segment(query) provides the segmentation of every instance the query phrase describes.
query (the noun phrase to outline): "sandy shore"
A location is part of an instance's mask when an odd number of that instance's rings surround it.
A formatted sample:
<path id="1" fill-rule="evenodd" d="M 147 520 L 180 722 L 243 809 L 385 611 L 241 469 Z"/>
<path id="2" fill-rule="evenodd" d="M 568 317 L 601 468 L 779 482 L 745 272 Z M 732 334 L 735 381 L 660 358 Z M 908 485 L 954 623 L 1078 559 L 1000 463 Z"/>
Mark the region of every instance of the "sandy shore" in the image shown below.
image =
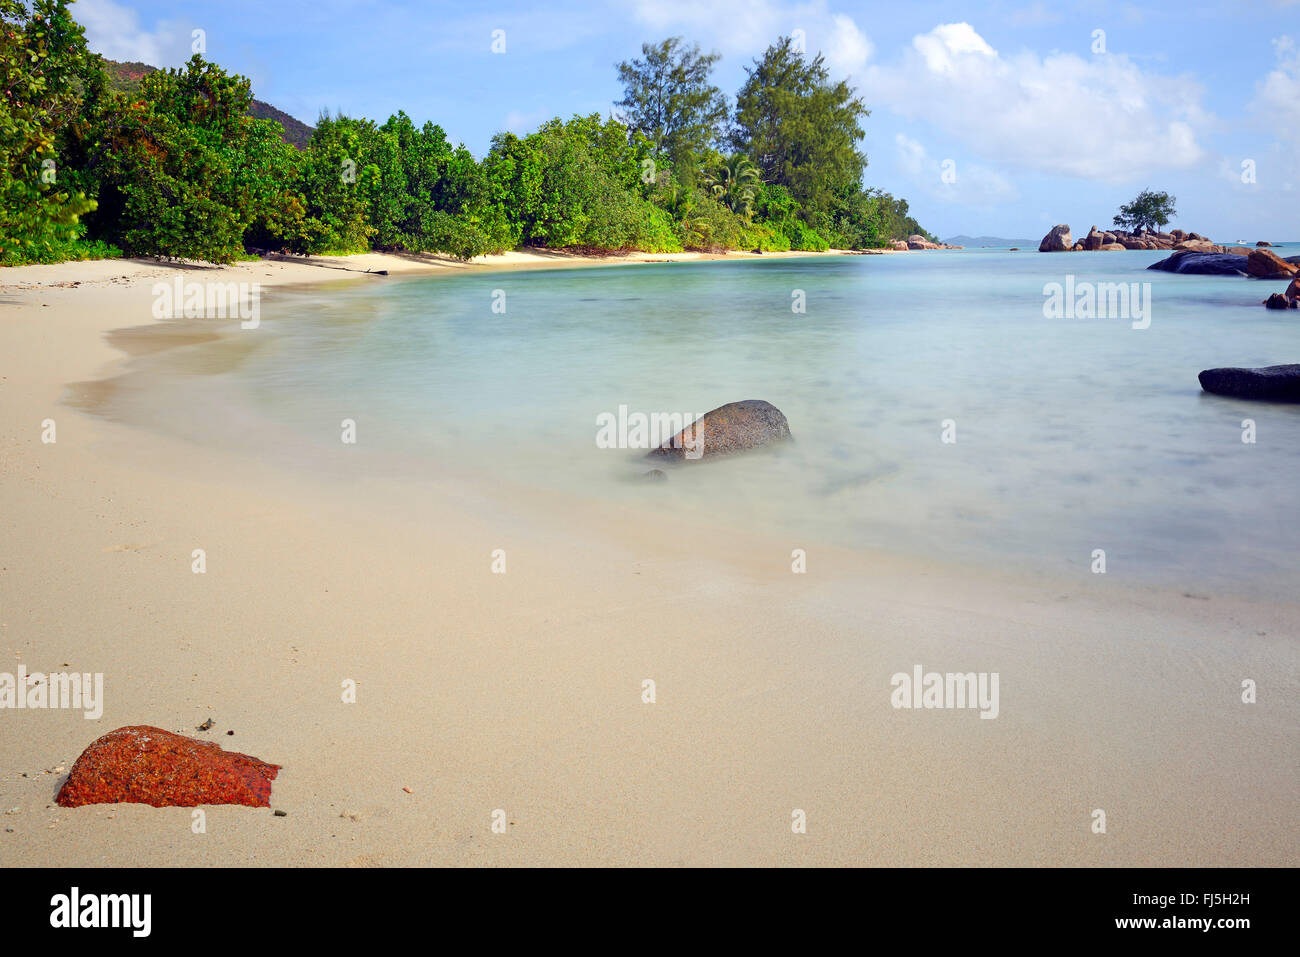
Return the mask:
<path id="1" fill-rule="evenodd" d="M 477 271 L 570 268 L 666 262 L 733 261 L 892 253 L 892 250 L 873 250 L 866 254 L 837 249 L 824 252 L 789 251 L 759 254 L 740 250 L 717 254 L 698 252 L 664 253 L 633 252 L 607 255 L 586 255 L 540 249 L 523 249 L 463 261 L 432 254 L 369 253 L 345 256 L 276 256 L 224 266 L 191 262 L 168 262 L 136 259 L 106 260 L 0 268 L 0 294 L 81 286 L 129 285 L 172 278 L 179 273 L 206 280 L 258 282 L 267 286 L 332 281 L 369 273 L 413 275 Z"/>
<path id="2" fill-rule="evenodd" d="M 489 486 L 467 489 L 435 476 L 419 488 L 372 475 L 335 485 L 74 411 L 66 385 L 113 375 L 124 359 L 104 338 L 113 329 L 151 324 L 150 285 L 184 268 L 151 263 L 100 262 L 0 271 L 0 658 L 2 670 L 103 672 L 106 702 L 99 721 L 66 710 L 0 712 L 0 865 L 782 864 L 1295 865 L 1300 859 L 1295 803 L 1300 692 L 1297 605 L 1127 587 L 1119 579 L 1051 580 L 776 540 L 756 530 L 679 529 L 657 512 L 651 485 L 642 514 Z M 205 833 L 193 834 L 189 809 L 52 806 L 65 770 L 93 738 L 120 725 L 149 724 L 188 733 L 210 716 L 219 744 L 283 765 L 269 810 L 208 807 Z M 890 677 L 920 664 L 928 671 L 999 673 L 1000 712 L 894 709 Z M 471 266 L 376 256 L 205 269 L 202 278 L 286 283 Z M 513 253 L 486 268 L 569 266 L 571 261 Z M 791 574 L 791 548 L 808 549 L 808 574 Z M 1259 682 L 1258 704 L 1241 703 L 1242 680 Z M 190 572 L 194 548 L 206 550 L 207 574 Z M 491 572 L 493 549 L 507 551 L 507 574 Z M 56 420 L 57 443 L 41 442 L 44 419 Z M 357 682 L 356 704 L 341 701 L 344 681 Z M 794 811 L 806 812 L 807 834 L 792 833 Z M 506 834 L 492 833 L 494 810 L 506 812 Z M 1095 809 L 1105 810 L 1106 834 L 1092 833 Z M 642 702 L 644 680 L 655 681 L 656 703 Z"/>

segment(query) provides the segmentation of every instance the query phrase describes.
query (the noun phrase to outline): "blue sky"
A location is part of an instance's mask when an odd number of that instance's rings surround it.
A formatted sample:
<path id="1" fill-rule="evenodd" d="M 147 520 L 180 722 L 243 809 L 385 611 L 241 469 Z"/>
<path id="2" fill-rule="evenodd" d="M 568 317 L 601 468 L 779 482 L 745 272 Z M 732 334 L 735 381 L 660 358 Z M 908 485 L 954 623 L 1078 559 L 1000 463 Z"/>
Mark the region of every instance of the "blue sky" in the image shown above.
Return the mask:
<path id="1" fill-rule="evenodd" d="M 723 55 L 713 79 L 729 96 L 740 86 L 746 66 L 777 36 L 801 31 L 807 50 L 823 52 L 834 76 L 848 78 L 872 112 L 866 126 L 867 183 L 908 199 L 918 220 L 934 233 L 1040 237 L 1053 223 L 1069 222 L 1077 232 L 1108 223 L 1118 205 L 1146 187 L 1168 190 L 1179 198 L 1176 224 L 1222 241 L 1300 238 L 1300 0 L 1238 0 L 1234 4 L 1039 1 L 883 3 L 763 0 L 628 0 L 621 2 L 486 3 L 196 0 L 80 0 L 72 7 L 94 49 L 112 58 L 179 66 L 190 54 L 194 29 L 202 30 L 208 58 L 251 78 L 256 96 L 310 123 L 324 109 L 383 119 L 397 110 L 442 125 L 450 138 L 482 156 L 496 130 L 528 131 L 548 117 L 608 111 L 621 94 L 613 64 L 639 54 L 641 43 L 679 34 Z M 505 53 L 492 53 L 494 30 L 504 30 Z"/>

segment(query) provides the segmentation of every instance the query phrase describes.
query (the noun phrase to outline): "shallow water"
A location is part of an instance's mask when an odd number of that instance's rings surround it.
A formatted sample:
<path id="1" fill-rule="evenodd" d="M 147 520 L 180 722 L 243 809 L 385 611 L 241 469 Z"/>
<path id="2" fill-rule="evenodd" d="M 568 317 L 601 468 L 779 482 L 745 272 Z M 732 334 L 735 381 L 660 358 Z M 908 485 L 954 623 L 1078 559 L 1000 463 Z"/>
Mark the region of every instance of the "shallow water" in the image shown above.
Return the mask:
<path id="1" fill-rule="evenodd" d="M 1300 470 L 1300 406 L 1249 403 L 1201 394 L 1196 374 L 1205 367 L 1300 362 L 1300 313 L 1266 311 L 1259 302 L 1285 284 L 1224 277 L 1178 276 L 1144 269 L 1163 254 L 1138 252 L 1054 255 L 975 249 L 905 255 L 643 265 L 385 279 L 268 294 L 260 329 L 136 360 L 139 372 L 107 400 L 110 414 L 205 442 L 218 442 L 321 471 L 356 468 L 358 455 L 371 472 L 503 478 L 529 486 L 627 502 L 630 521 L 684 521 L 693 516 L 770 531 L 794 547 L 823 541 L 1089 576 L 1094 548 L 1106 551 L 1107 574 L 1188 588 L 1292 596 L 1297 583 L 1295 514 Z M 672 469 L 666 486 L 632 481 L 647 468 L 640 451 L 596 447 L 600 413 L 698 413 L 746 397 L 767 399 L 787 414 L 796 442 L 778 451 Z M 1131 318 L 1045 318 L 1045 284 L 1066 281 L 1150 283 L 1150 326 L 1135 330 Z M 356 421 L 357 445 L 340 442 L 342 419 Z M 1256 442 L 1241 441 L 1246 418 L 1255 422 Z M 806 313 L 792 312 L 794 290 L 806 296 Z M 942 441 L 945 419 L 955 426 L 955 442 Z"/>

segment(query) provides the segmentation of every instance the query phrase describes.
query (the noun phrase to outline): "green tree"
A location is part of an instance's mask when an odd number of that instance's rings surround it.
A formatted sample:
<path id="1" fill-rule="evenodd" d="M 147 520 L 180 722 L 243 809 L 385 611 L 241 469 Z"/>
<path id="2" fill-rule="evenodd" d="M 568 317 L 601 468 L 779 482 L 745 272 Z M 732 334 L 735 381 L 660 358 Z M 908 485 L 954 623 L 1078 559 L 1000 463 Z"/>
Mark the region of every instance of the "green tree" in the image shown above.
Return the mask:
<path id="1" fill-rule="evenodd" d="M 319 118 L 303 158 L 297 186 L 304 199 L 307 237 L 298 251 L 323 254 L 355 253 L 367 250 L 373 229 L 369 224 L 368 204 L 359 184 L 363 144 L 374 124 L 342 116 L 332 117 L 326 114 Z"/>
<path id="2" fill-rule="evenodd" d="M 1150 190 L 1143 190 L 1134 200 L 1121 206 L 1119 212 L 1113 219 L 1113 224 L 1120 228 L 1134 231 L 1153 230 L 1163 227 L 1176 215 L 1175 197 L 1166 192 L 1157 192 Z"/>
<path id="3" fill-rule="evenodd" d="M 295 148 L 283 142 L 281 124 L 246 115 L 252 99 L 248 79 L 230 73 L 196 55 L 183 68 L 155 71 L 142 79 L 138 95 L 114 94 L 113 107 L 106 116 L 101 147 L 104 172 L 102 197 L 113 215 L 104 225 L 118 244 L 133 254 L 229 262 L 244 255 L 246 233 L 268 243 L 293 247 L 305 235 L 304 204 L 295 185 L 299 164 Z"/>
<path id="4" fill-rule="evenodd" d="M 800 203 L 813 210 L 825 209 L 837 193 L 859 186 L 867 159 L 856 147 L 865 135 L 860 123 L 870 113 L 844 80 L 832 84 L 820 54 L 808 61 L 788 37 L 782 37 L 746 70 L 748 76 L 737 97 L 732 145 L 752 158 L 766 182 L 786 186 Z"/>
<path id="5" fill-rule="evenodd" d="M 98 59 L 87 52 L 82 29 L 71 17 L 66 0 L 38 0 L 29 8 L 17 0 L 0 0 L 0 262 L 51 261 L 72 254 L 71 247 L 82 233 L 80 217 L 94 209 L 96 202 L 79 189 L 71 170 L 65 170 L 60 150 L 65 133 L 79 122 L 82 93 L 93 81 Z"/>
<path id="6" fill-rule="evenodd" d="M 655 157 L 666 158 L 679 167 L 690 168 L 697 157 L 721 138 L 721 128 L 728 116 L 726 99 L 721 90 L 709 82 L 713 67 L 720 58 L 718 53 L 702 54 L 697 43 L 687 46 L 680 37 L 673 37 L 656 44 L 642 43 L 642 57 L 617 64 L 619 80 L 624 85 L 624 98 L 617 104 L 630 131 L 645 136 Z"/>
<path id="7" fill-rule="evenodd" d="M 736 153 L 721 162 L 711 171 L 706 170 L 702 177 L 703 184 L 709 188 L 713 196 L 733 212 L 748 218 L 752 214 L 753 206 L 761 181 L 758 170 L 745 153 Z"/>
<path id="8" fill-rule="evenodd" d="M 639 177 L 640 161 L 648 147 L 643 139 L 629 136 L 627 128 L 615 120 L 603 122 L 597 114 L 564 122 L 556 118 L 542 125 L 534 134 L 521 138 L 509 133 L 497 135 L 483 165 L 488 187 L 487 205 L 504 211 L 509 223 L 507 231 L 515 244 L 609 250 L 636 248 L 655 252 L 679 248 L 667 214 L 644 198 Z"/>

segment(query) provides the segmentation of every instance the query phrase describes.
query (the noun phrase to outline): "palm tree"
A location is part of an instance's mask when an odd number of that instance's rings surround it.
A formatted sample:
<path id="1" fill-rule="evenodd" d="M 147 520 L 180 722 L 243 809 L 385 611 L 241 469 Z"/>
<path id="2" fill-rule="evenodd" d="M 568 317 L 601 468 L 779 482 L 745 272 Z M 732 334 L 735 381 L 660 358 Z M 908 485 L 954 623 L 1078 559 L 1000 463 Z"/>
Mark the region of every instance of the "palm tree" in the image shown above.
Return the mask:
<path id="1" fill-rule="evenodd" d="M 704 172 L 702 178 L 704 184 L 709 187 L 712 195 L 734 212 L 748 218 L 751 214 L 754 201 L 761 182 L 758 170 L 745 153 L 736 153 L 724 160 L 716 173 Z"/>

